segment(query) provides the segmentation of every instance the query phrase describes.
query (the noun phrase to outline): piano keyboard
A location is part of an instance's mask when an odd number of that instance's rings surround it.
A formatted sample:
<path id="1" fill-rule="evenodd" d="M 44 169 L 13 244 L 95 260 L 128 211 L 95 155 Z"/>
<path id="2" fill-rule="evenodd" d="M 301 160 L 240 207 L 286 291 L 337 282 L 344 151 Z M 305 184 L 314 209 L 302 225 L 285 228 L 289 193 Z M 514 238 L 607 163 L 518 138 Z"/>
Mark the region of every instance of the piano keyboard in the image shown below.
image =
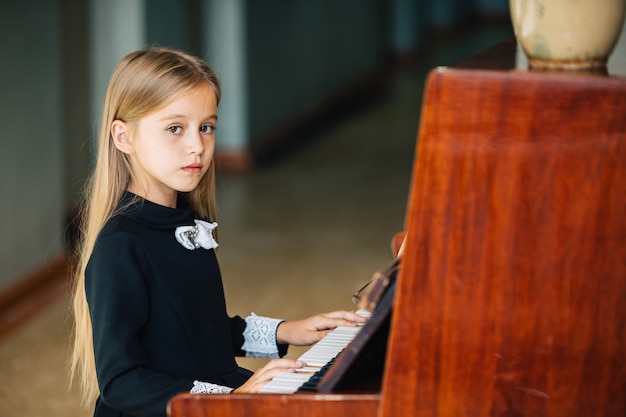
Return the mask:
<path id="1" fill-rule="evenodd" d="M 294 372 L 284 372 L 279 374 L 271 381 L 261 388 L 260 393 L 280 393 L 287 394 L 294 393 L 307 384 L 312 377 L 319 373 L 323 368 L 328 366 L 332 361 L 354 338 L 361 329 L 362 326 L 352 327 L 339 326 L 331 331 L 328 335 L 314 345 L 297 359 L 307 364 L 305 367 L 298 369 Z M 370 312 L 358 310 L 357 314 L 368 316 Z"/>

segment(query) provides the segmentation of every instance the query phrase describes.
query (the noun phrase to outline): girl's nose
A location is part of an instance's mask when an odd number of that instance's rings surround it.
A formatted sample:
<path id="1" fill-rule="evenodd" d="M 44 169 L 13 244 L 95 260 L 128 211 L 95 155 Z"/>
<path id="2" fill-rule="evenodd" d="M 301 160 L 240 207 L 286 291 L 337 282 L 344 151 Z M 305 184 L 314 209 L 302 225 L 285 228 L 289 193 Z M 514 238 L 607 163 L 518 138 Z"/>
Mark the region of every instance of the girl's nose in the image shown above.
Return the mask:
<path id="1" fill-rule="evenodd" d="M 189 144 L 188 144 L 190 151 L 190 153 L 194 153 L 200 155 L 204 150 L 204 145 L 202 137 L 200 132 L 198 132 L 190 134 L 189 140 Z"/>

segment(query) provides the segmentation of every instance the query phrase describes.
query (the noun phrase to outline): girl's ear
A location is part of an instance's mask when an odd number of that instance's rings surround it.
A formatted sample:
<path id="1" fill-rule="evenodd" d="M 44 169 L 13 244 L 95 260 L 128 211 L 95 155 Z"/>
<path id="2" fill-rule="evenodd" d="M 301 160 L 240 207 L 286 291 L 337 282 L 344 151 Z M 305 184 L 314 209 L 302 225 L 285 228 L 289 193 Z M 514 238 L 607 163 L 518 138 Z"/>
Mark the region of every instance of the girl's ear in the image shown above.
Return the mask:
<path id="1" fill-rule="evenodd" d="M 133 154 L 133 149 L 132 142 L 130 139 L 128 126 L 125 122 L 118 120 L 114 120 L 112 123 L 110 132 L 115 145 L 117 149 L 124 153 L 129 154 Z"/>

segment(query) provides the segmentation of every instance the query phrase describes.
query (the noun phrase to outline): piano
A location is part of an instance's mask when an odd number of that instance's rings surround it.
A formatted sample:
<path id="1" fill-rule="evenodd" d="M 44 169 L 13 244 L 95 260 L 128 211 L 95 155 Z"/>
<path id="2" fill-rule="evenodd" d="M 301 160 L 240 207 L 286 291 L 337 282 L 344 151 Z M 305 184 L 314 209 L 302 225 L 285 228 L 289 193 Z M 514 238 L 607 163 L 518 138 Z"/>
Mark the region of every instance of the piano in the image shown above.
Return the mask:
<path id="1" fill-rule="evenodd" d="M 397 276 L 369 319 L 387 328 L 381 343 L 375 331 L 361 338 L 365 325 L 348 345 L 364 340 L 376 341 L 340 354 L 322 380 L 349 361 L 346 373 L 352 372 L 373 346 L 382 356 L 380 374 L 367 378 L 361 374 L 355 379 L 364 383 L 308 392 L 213 395 L 178 394 L 169 404 L 170 417 L 253 417 L 257 416 L 294 417 L 491 416 L 495 417 L 626 416 L 626 175 L 626 77 L 614 74 L 610 66 L 604 74 L 538 72 L 515 66 L 516 46 L 514 40 L 502 43 L 453 68 L 435 68 L 427 76 L 405 224 L 406 240 Z"/>

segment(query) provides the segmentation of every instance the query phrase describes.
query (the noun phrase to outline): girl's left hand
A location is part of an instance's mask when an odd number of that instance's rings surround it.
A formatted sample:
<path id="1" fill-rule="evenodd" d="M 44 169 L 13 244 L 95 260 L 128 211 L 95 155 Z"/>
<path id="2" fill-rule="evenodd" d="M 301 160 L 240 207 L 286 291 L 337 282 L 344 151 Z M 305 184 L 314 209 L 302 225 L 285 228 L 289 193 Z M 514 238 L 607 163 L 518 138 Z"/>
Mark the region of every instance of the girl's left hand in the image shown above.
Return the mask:
<path id="1" fill-rule="evenodd" d="M 293 345 L 310 345 L 317 342 L 327 335 L 330 331 L 339 326 L 348 326 L 353 327 L 365 323 L 368 319 L 349 311 L 335 311 L 333 312 L 320 314 L 301 320 L 282 322 L 277 329 L 277 339 L 278 343 L 287 343 Z"/>

